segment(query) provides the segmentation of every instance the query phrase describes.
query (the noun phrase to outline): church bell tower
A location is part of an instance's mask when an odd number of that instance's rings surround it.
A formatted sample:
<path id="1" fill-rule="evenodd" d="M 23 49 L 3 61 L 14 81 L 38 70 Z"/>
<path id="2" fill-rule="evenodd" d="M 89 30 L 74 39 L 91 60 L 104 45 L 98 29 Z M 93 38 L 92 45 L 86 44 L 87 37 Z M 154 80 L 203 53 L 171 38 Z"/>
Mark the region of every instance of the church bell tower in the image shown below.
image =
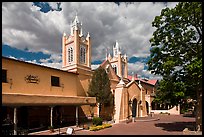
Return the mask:
<path id="1" fill-rule="evenodd" d="M 62 69 L 65 70 L 72 72 L 80 73 L 84 73 L 91 72 L 91 41 L 89 31 L 86 37 L 84 37 L 82 30 L 82 24 L 83 23 L 79 22 L 78 16 L 76 15 L 74 20 L 71 23 L 71 30 L 69 35 L 68 36 L 65 32 L 63 35 L 62 40 Z"/>

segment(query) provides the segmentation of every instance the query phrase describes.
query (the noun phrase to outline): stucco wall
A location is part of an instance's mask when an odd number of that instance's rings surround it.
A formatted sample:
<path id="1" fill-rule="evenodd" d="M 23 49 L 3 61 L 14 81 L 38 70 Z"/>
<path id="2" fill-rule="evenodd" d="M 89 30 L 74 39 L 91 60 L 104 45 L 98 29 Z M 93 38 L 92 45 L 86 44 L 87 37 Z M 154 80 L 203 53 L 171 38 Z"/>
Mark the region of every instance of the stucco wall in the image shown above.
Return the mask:
<path id="1" fill-rule="evenodd" d="M 132 85 L 128 87 L 129 100 L 133 101 L 134 97 L 135 98 L 137 99 L 137 105 L 139 103 L 140 97 L 140 90 L 136 84 L 132 84 Z M 132 115 L 132 107 L 133 106 L 129 105 L 129 116 Z M 138 113 L 138 109 L 137 107 L 137 112 L 136 117 L 138 117 L 139 111 Z"/>
<path id="2" fill-rule="evenodd" d="M 153 93 L 153 90 L 154 86 L 147 84 L 141 82 L 142 87 L 146 90 L 144 91 L 146 95 L 146 91 L 147 89 L 147 94 L 149 94 Z"/>
<path id="3" fill-rule="evenodd" d="M 2 93 L 15 93 L 34 94 L 53 95 L 57 95 L 76 96 L 77 94 L 77 84 L 78 86 L 77 79 L 77 74 L 65 72 L 59 70 L 51 69 L 46 67 L 42 67 L 37 65 L 30 64 L 18 61 L 2 58 L 2 69 L 6 69 L 7 71 L 7 77 L 8 83 L 2 83 Z M 38 76 L 38 77 L 40 81 L 38 84 L 34 83 L 28 83 L 24 80 L 27 75 Z M 51 85 L 51 76 L 55 76 L 59 77 L 60 81 L 60 87 L 52 86 Z M 12 79 L 12 85 L 10 80 L 10 79 Z M 64 86 L 61 85 L 63 84 Z"/>

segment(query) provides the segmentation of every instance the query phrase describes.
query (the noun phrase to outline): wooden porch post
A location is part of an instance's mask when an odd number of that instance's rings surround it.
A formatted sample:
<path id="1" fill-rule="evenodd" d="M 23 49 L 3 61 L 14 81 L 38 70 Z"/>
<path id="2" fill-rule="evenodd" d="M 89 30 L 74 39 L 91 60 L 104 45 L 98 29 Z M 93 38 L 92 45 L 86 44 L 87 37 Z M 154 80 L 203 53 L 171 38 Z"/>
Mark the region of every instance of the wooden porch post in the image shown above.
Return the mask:
<path id="1" fill-rule="evenodd" d="M 17 135 L 17 108 L 15 106 L 14 111 L 14 135 Z"/>
<path id="2" fill-rule="evenodd" d="M 51 121 L 50 126 L 53 127 L 53 106 L 51 106 L 50 119 L 50 123 Z"/>
<path id="3" fill-rule="evenodd" d="M 78 126 L 78 106 L 76 106 L 76 126 Z"/>

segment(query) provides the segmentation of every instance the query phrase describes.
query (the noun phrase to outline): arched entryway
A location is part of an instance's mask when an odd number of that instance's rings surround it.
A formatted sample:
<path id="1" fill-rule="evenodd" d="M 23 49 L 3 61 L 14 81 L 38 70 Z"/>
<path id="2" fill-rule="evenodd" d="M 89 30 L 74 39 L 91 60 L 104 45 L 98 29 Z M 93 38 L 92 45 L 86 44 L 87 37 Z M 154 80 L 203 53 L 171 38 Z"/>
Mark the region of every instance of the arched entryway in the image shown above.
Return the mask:
<path id="1" fill-rule="evenodd" d="M 147 101 L 145 101 L 146 103 L 146 110 L 148 116 L 149 113 L 149 105 Z"/>
<path id="2" fill-rule="evenodd" d="M 137 113 L 137 99 L 135 98 L 132 103 L 132 117 L 136 117 Z"/>

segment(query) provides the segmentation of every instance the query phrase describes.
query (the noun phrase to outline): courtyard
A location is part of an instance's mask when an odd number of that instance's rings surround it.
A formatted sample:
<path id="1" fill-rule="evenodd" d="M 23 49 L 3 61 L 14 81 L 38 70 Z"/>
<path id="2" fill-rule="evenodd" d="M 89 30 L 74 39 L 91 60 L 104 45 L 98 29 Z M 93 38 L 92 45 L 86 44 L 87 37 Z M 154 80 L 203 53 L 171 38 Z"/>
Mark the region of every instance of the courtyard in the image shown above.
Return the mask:
<path id="1" fill-rule="evenodd" d="M 97 131 L 91 131 L 82 129 L 78 130 L 75 131 L 74 135 L 190 135 L 202 135 L 202 133 L 200 132 L 196 132 L 194 131 L 195 119 L 194 117 L 185 117 L 182 115 L 173 115 L 159 114 L 157 115 L 156 115 L 152 118 L 147 118 L 145 121 L 145 118 L 140 118 L 136 119 L 136 122 L 132 123 L 133 122 L 125 123 L 113 124 L 112 127 Z M 49 135 L 54 135 L 48 131 L 44 132 L 32 133 L 32 135 L 40 135 L 44 134 Z M 61 129 L 61 134 L 65 134 L 67 128 Z M 189 131 L 184 132 L 182 131 L 186 128 L 190 129 L 189 130 Z M 57 130 L 55 134 L 59 133 L 58 132 Z"/>

